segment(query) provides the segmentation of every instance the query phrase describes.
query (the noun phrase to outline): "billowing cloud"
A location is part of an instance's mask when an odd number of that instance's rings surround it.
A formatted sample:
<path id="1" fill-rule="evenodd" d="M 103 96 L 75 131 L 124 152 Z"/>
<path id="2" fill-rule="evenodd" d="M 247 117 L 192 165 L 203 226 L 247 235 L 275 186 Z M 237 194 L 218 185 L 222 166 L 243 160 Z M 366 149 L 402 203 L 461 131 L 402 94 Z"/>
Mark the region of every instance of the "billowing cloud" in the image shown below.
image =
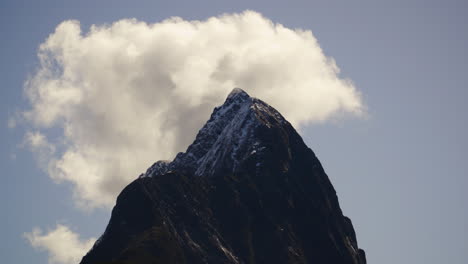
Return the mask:
<path id="1" fill-rule="evenodd" d="M 42 230 L 35 228 L 32 232 L 23 234 L 25 237 L 33 247 L 39 250 L 47 251 L 49 258 L 49 263 L 66 264 L 75 264 L 80 262 L 82 257 L 90 250 L 96 239 L 92 238 L 87 240 L 81 240 L 77 234 L 70 230 L 67 226 L 61 225 L 57 225 L 55 229 L 47 233 L 43 234 Z"/>
<path id="2" fill-rule="evenodd" d="M 54 180 L 73 182 L 77 204 L 90 208 L 111 206 L 121 189 L 156 160 L 173 158 L 178 151 L 184 151 L 208 117 L 214 106 L 219 105 L 234 87 L 239 87 L 271 104 L 296 126 L 328 120 L 338 113 L 362 114 L 363 106 L 359 93 L 350 81 L 340 77 L 338 68 L 332 58 L 325 56 L 311 31 L 287 28 L 280 24 L 276 24 L 256 12 L 248 11 L 238 14 L 227 14 L 202 21 L 186 21 L 180 18 L 171 18 L 160 23 L 150 24 L 132 19 L 121 20 L 109 25 L 92 26 L 88 32 L 82 32 L 78 21 L 63 21 L 39 48 L 39 68 L 27 82 L 24 89 L 32 107 L 23 114 L 32 127 L 47 134 L 47 130 L 61 131 L 60 137 L 48 140 L 59 150 L 48 162 L 48 172 Z"/>

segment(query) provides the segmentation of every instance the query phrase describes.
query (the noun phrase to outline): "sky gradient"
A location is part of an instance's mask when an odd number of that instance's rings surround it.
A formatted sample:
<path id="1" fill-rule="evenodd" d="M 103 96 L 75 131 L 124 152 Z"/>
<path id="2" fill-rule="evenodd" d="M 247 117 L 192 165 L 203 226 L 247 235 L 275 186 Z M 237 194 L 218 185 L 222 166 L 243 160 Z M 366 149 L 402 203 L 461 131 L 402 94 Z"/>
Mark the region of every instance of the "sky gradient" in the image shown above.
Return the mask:
<path id="1" fill-rule="evenodd" d="M 327 56 L 333 57 L 341 70 L 340 76 L 351 79 L 362 95 L 369 115 L 365 118 L 333 119 L 323 123 L 309 125 L 301 129 L 301 135 L 318 156 L 337 191 L 344 214 L 353 220 L 359 244 L 366 251 L 369 263 L 446 263 L 463 264 L 468 260 L 468 241 L 466 234 L 468 219 L 466 190 L 468 166 L 464 161 L 467 156 L 468 143 L 465 137 L 468 131 L 466 112 L 468 58 L 467 5 L 462 1 L 394 1 L 390 4 L 367 1 L 352 4 L 347 1 L 297 1 L 292 4 L 265 1 L 247 2 L 173 2 L 135 1 L 130 4 L 123 1 L 76 2 L 52 1 L 6 1 L 0 4 L 0 28 L 2 35 L 0 73 L 2 84 L 0 103 L 3 127 L 0 131 L 2 178 L 4 182 L 0 188 L 0 200 L 3 216 L 0 221 L 3 237 L 0 247 L 0 254 L 6 263 L 47 263 L 47 254 L 32 248 L 23 234 L 38 227 L 46 231 L 62 224 L 69 226 L 84 239 L 98 236 L 103 232 L 109 217 L 109 210 L 83 210 L 76 207 L 72 194 L 72 186 L 67 183 L 56 184 L 38 167 L 38 162 L 22 142 L 29 125 L 18 125 L 14 128 L 8 128 L 9 121 L 17 112 L 30 108 L 22 90 L 24 81 L 33 74 L 38 64 L 37 49 L 63 20 L 78 19 L 84 32 L 93 24 L 111 23 L 124 18 L 133 18 L 150 23 L 158 22 L 172 16 L 179 16 L 187 20 L 197 19 L 201 20 L 224 13 L 241 12 L 247 9 L 259 12 L 269 19 L 286 27 L 311 30 Z"/>

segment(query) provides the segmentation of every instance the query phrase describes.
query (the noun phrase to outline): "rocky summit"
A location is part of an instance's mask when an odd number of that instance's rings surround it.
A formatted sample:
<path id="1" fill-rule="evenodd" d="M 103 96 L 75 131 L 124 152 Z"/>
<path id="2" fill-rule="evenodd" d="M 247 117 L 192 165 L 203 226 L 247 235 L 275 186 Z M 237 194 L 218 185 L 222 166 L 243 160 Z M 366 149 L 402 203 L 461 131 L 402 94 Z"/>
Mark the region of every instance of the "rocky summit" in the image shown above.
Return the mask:
<path id="1" fill-rule="evenodd" d="M 366 264 L 365 253 L 358 246 L 354 229 L 350 219 L 344 216 L 340 208 L 335 190 L 316 156 L 291 125 L 279 112 L 261 100 L 252 97 L 237 87 L 229 95 L 223 105 L 215 108 L 210 118 L 200 131 L 185 153 L 179 153 L 173 161 L 158 161 L 123 190 L 118 197 L 106 230 L 93 247 L 82 259 L 81 264 L 214 263 L 275 263 Z"/>

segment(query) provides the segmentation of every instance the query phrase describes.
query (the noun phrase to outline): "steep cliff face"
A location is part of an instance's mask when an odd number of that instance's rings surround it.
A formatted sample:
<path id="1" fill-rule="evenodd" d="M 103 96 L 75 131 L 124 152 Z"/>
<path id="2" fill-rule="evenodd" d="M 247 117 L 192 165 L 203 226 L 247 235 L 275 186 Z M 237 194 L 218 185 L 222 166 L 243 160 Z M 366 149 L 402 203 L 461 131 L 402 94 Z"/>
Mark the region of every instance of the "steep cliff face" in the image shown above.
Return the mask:
<path id="1" fill-rule="evenodd" d="M 239 89 L 234 89 L 223 104 L 215 109 L 209 120 L 199 132 L 194 142 L 185 153 L 179 153 L 172 162 L 158 161 L 137 179 L 125 188 L 119 196 L 108 225 L 104 233 L 91 250 L 82 260 L 81 264 L 112 263 L 316 263 L 344 263 L 361 264 L 366 263 L 364 251 L 359 249 L 351 220 L 343 215 L 334 189 L 313 151 L 307 147 L 296 131 L 274 108 Z"/>

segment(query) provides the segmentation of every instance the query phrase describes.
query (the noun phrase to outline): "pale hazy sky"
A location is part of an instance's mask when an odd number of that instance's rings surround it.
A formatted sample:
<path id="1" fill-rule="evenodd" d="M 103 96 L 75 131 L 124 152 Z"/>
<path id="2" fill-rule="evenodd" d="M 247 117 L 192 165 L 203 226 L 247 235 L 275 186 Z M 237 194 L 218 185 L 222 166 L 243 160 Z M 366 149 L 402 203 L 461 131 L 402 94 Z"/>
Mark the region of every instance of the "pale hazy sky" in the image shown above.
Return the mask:
<path id="1" fill-rule="evenodd" d="M 462 1 L 354 1 L 297 1 L 293 3 L 265 1 L 173 1 L 164 3 L 159 1 L 6 1 L 0 3 L 1 59 L 0 64 L 2 128 L 0 129 L 2 181 L 0 188 L 0 204 L 2 208 L 0 254 L 4 263 L 74 263 L 73 254 L 80 255 L 103 232 L 108 220 L 112 198 L 126 182 L 139 175 L 128 175 L 128 171 L 139 171 L 154 160 L 184 149 L 199 123 L 208 118 L 211 106 L 220 103 L 231 85 L 252 86 L 242 88 L 272 104 L 299 126 L 306 142 L 317 154 L 337 191 L 344 214 L 353 220 L 360 247 L 366 250 L 369 263 L 444 263 L 463 264 L 468 261 L 468 194 L 468 166 L 465 160 L 468 151 L 467 84 L 468 5 Z M 74 76 L 97 83 L 96 87 L 74 81 L 69 87 L 89 87 L 96 95 L 78 101 L 82 90 L 68 89 L 58 99 L 52 95 L 31 104 L 23 89 L 25 80 L 37 80 L 33 90 L 39 91 L 49 81 L 58 78 L 38 74 L 39 65 L 38 50 L 41 42 L 48 55 L 67 54 L 61 47 L 92 52 L 72 54 L 64 64 Z M 110 24 L 129 17 L 152 25 L 175 15 L 187 21 L 208 19 L 223 14 L 241 13 L 248 9 L 263 15 L 228 17 L 219 33 L 207 22 L 196 30 L 171 26 L 164 38 L 157 35 L 150 41 L 148 36 L 161 29 L 142 29 L 135 24 L 116 27 Z M 127 94 L 128 87 L 151 87 L 152 82 L 164 83 L 166 73 L 175 76 L 175 86 L 182 90 L 166 101 L 144 102 L 153 90 L 148 88 Z M 84 39 L 76 39 L 77 22 L 68 22 L 57 29 L 54 39 L 45 40 L 65 20 L 79 20 L 84 35 L 94 23 L 107 30 L 114 29 L 111 34 L 89 33 Z M 147 122 L 154 119 L 161 129 L 150 135 L 134 129 L 131 113 L 138 114 L 144 131 L 153 129 Z M 123 163 L 125 155 L 143 157 L 140 163 L 117 168 L 101 164 Z M 235 38 L 238 49 L 254 47 L 254 53 L 244 57 L 227 48 Z M 160 112 L 163 117 L 176 108 L 181 118 L 159 119 L 141 113 Z M 34 107 L 29 121 L 14 125 L 11 119 Z M 46 163 L 58 158 L 62 171 L 45 173 Z M 198 78 L 213 67 L 217 69 L 214 82 Z M 180 121 L 195 108 L 200 114 L 190 123 Z M 199 70 L 198 75 L 177 67 L 183 63 Z M 226 24 L 237 28 L 248 27 L 240 33 L 231 33 Z M 214 67 L 215 56 L 226 58 L 221 66 Z M 121 97 L 103 101 L 116 93 L 107 87 L 113 87 Z M 276 42 L 272 48 L 255 50 L 256 45 L 265 46 Z M 122 46 L 130 57 L 117 57 Z M 188 31 L 196 41 L 183 42 Z M 210 41 L 223 44 L 214 50 L 209 46 Z M 141 52 L 145 60 L 135 60 L 132 56 Z M 154 139 L 156 143 L 146 144 L 138 139 Z M 172 49 L 175 39 L 179 39 L 177 53 Z M 293 29 L 312 30 L 309 36 Z M 334 59 L 341 72 L 337 73 L 330 58 Z M 194 54 L 204 60 L 187 60 Z M 127 74 L 133 71 L 142 76 L 136 78 Z M 56 122 L 57 126 L 47 129 L 48 122 Z M 185 91 L 187 81 L 195 87 Z M 285 93 L 284 87 L 289 85 L 293 92 Z M 162 136 L 169 145 L 160 145 Z M 268 24 L 268 19 L 284 27 Z M 60 237 L 68 242 L 57 245 Z M 63 36 L 72 41 L 64 45 Z M 92 182 L 97 177 L 103 178 L 102 182 Z M 99 43 L 108 48 L 99 51 Z M 275 80 L 264 76 L 282 76 Z M 135 105 L 149 106 L 136 110 Z M 107 76 L 121 70 L 123 74 Z M 132 126 L 121 126 L 123 120 Z M 60 246 L 68 247 L 66 255 Z M 66 143 L 56 143 L 65 137 Z M 63 135 L 65 125 L 69 134 Z M 121 39 L 135 41 L 129 44 Z"/>

